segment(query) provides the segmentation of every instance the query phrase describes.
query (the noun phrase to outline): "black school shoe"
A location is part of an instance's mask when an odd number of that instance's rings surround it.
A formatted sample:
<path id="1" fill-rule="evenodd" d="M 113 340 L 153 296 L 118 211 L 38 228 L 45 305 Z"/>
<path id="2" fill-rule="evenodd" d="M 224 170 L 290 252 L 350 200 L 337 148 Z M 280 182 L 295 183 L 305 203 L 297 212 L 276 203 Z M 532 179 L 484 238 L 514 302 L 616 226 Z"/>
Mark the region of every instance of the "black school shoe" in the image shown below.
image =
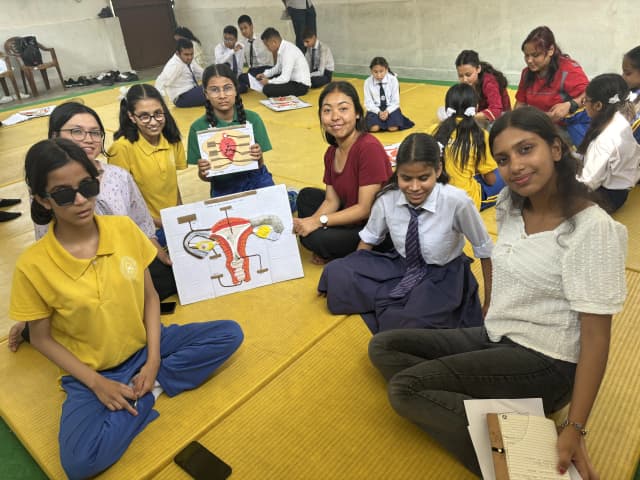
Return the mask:
<path id="1" fill-rule="evenodd" d="M 0 222 L 6 222 L 17 218 L 22 215 L 20 214 L 22 213 L 16 212 L 8 212 L 0 211 Z"/>
<path id="2" fill-rule="evenodd" d="M 3 208 L 13 206 L 18 204 L 21 203 L 21 199 L 0 199 L 0 208 Z"/>

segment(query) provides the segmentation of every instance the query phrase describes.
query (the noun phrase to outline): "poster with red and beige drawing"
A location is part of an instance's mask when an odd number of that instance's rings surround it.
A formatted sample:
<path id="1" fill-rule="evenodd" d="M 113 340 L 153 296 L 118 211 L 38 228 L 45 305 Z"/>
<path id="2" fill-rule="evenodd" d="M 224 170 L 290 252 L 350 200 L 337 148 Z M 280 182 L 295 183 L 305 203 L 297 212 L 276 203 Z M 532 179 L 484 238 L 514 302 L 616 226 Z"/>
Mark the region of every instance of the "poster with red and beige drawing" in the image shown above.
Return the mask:
<path id="1" fill-rule="evenodd" d="M 251 122 L 247 122 L 243 125 L 207 129 L 197 132 L 198 143 L 200 148 L 201 158 L 210 160 L 211 168 L 207 174 L 208 177 L 258 169 L 258 161 L 251 158 L 250 147 L 255 141 Z"/>
<path id="2" fill-rule="evenodd" d="M 230 294 L 304 276 L 296 237 L 292 232 L 292 218 L 286 188 L 283 184 L 270 187 L 216 198 L 161 210 L 161 216 L 181 304 L 186 304 Z"/>

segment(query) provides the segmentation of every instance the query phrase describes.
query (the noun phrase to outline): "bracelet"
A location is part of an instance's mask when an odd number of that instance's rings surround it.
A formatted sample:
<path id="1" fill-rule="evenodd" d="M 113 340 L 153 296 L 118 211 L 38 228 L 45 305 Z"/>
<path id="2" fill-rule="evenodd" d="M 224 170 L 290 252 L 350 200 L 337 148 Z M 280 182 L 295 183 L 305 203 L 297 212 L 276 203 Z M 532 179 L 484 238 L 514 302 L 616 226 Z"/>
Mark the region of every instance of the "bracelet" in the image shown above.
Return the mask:
<path id="1" fill-rule="evenodd" d="M 581 423 L 570 421 L 567 417 L 558 427 L 561 432 L 565 427 L 570 426 L 571 426 L 582 436 L 586 436 L 588 432 L 587 431 L 584 427 L 585 427 L 585 425 Z"/>
<path id="2" fill-rule="evenodd" d="M 575 100 L 571 99 L 569 103 L 570 103 L 570 107 L 569 111 L 570 113 L 574 113 L 578 110 L 579 106 L 577 102 Z"/>

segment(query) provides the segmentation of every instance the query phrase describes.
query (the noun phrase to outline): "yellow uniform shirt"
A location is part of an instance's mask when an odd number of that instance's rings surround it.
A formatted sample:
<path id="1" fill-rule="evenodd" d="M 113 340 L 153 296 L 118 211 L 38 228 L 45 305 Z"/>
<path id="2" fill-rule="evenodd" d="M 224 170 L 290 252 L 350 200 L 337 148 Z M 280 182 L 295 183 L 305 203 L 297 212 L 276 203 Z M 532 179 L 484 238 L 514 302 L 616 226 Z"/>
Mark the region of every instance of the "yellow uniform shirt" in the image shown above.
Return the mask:
<path id="1" fill-rule="evenodd" d="M 153 218 L 160 218 L 160 209 L 177 206 L 178 186 L 176 170 L 187 169 L 187 164 L 185 152 L 182 141 L 172 144 L 161 134 L 158 146 L 151 145 L 145 138 L 140 135 L 138 141 L 132 143 L 122 136 L 114 142 L 109 149 L 109 163 L 119 166 L 130 172 L 138 186 Z"/>
<path id="2" fill-rule="evenodd" d="M 40 240 L 23 252 L 17 262 L 13 278 L 9 315 L 13 320 L 26 321 L 50 318 L 52 337 L 64 346 L 82 362 L 97 371 L 115 367 L 146 345 L 146 332 L 143 321 L 144 301 L 144 272 L 157 253 L 156 248 L 128 216 L 94 216 L 100 233 L 99 244 L 95 257 L 90 259 L 78 259 L 65 250 L 55 237 L 53 228 Z"/>
<path id="3" fill-rule="evenodd" d="M 489 133 L 485 130 L 483 130 L 485 142 L 485 156 L 477 165 L 471 157 L 464 169 L 461 169 L 459 159 L 454 157 L 450 146 L 455 139 L 455 130 L 452 134 L 448 144 L 445 148 L 444 153 L 444 163 L 446 171 L 450 178 L 449 184 L 466 191 L 473 201 L 477 209 L 480 209 L 482 196 L 481 191 L 481 185 L 473 178 L 477 174 L 484 175 L 497 169 L 497 165 L 491 153 L 489 143 Z M 434 134 L 437 128 L 437 124 L 427 133 Z M 472 147 L 471 152 L 475 152 Z"/>

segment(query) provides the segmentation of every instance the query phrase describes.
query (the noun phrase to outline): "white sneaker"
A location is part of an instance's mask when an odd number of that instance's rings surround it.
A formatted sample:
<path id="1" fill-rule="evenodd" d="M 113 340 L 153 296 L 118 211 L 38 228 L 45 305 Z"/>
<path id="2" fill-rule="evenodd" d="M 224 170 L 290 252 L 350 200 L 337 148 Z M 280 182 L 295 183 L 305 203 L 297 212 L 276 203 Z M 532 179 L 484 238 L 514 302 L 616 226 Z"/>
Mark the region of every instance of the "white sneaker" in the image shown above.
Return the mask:
<path id="1" fill-rule="evenodd" d="M 11 102 L 15 100 L 15 97 L 11 96 L 4 96 L 0 98 L 0 104 L 3 104 Z"/>

